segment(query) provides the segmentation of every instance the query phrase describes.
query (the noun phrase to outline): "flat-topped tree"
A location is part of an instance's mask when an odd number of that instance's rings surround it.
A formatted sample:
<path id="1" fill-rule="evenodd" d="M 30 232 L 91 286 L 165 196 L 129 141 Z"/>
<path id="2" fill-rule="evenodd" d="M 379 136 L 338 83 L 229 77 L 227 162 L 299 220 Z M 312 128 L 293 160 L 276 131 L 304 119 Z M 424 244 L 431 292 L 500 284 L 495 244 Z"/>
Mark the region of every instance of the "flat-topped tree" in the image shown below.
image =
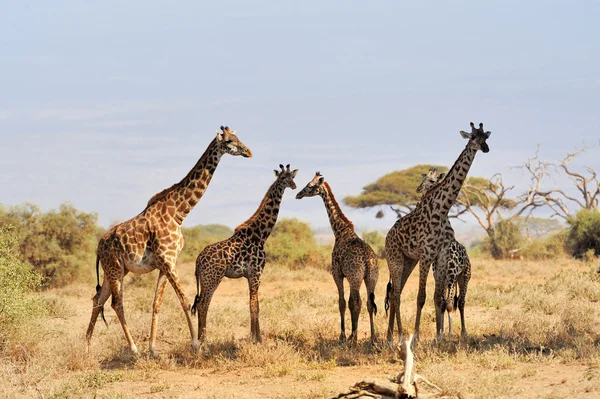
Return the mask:
<path id="1" fill-rule="evenodd" d="M 349 299 L 352 327 L 352 331 L 349 339 L 352 343 L 356 343 L 357 337 L 358 320 L 361 308 L 360 287 L 364 279 L 367 290 L 367 309 L 369 313 L 371 332 L 371 342 L 376 343 L 373 317 L 377 310 L 374 293 L 378 277 L 377 257 L 371 247 L 355 233 L 353 224 L 344 214 L 334 196 L 330 186 L 318 171 L 314 178 L 297 194 L 296 199 L 307 197 L 320 196 L 323 200 L 335 238 L 335 242 L 332 254 L 332 274 L 338 290 L 339 298 L 339 308 L 341 320 L 341 328 L 340 341 L 344 342 L 346 338 L 345 331 L 345 316 L 346 302 L 344 296 L 343 278 L 347 278 L 350 286 L 350 294 Z"/>
<path id="2" fill-rule="evenodd" d="M 266 258 L 264 247 L 265 242 L 270 235 L 277 219 L 283 195 L 286 188 L 296 189 L 296 185 L 293 180 L 299 170 L 290 170 L 289 163 L 285 168 L 280 164 L 281 171 L 275 170 L 276 181 L 268 188 L 267 192 L 255 213 L 245 222 L 238 226 L 231 237 L 227 239 L 208 246 L 201 251 L 197 258 L 195 271 L 197 286 L 197 293 L 192 310 L 193 314 L 198 312 L 198 338 L 201 343 L 206 339 L 206 321 L 208 309 L 213 295 L 224 276 L 231 278 L 238 278 L 245 277 L 248 281 L 250 297 L 251 329 L 252 340 L 260 342 L 258 289 Z"/>
<path id="3" fill-rule="evenodd" d="M 426 281 L 430 265 L 434 262 L 444 242 L 455 239 L 453 232 L 447 221 L 448 214 L 454 204 L 477 152 L 480 150 L 486 153 L 490 151 L 486 141 L 492 132 L 484 131 L 482 123 L 477 129 L 471 121 L 471 133 L 460 131 L 461 136 L 469 141 L 442 182 L 426 193 L 416 209 L 396 222 L 386 236 L 386 257 L 390 273 L 390 314 L 387 337 L 390 343 L 393 339 L 394 322 L 397 318 L 399 336 L 402 336 L 402 326 L 400 316 L 400 297 L 406 281 L 418 262 L 420 263 L 419 290 L 417 302 L 417 312 L 415 322 L 415 335 L 418 336 L 421 313 L 426 297 Z"/>
<path id="4" fill-rule="evenodd" d="M 168 280 L 173 287 L 185 314 L 192 341 L 192 348 L 198 347 L 190 312 L 190 304 L 182 289 L 176 270 L 176 260 L 184 245 L 184 240 L 181 230 L 181 223 L 202 197 L 209 184 L 222 156 L 228 154 L 235 156 L 252 157 L 252 151 L 240 141 L 235 132 L 227 127 L 221 127 L 197 163 L 181 181 L 153 196 L 143 211 L 133 218 L 113 227 L 100 239 L 97 250 L 96 270 L 98 279 L 97 292 L 93 300 L 93 309 L 86 337 L 89 346 L 98 315 L 103 312 L 103 305 L 112 294 L 112 306 L 117 314 L 132 353 L 138 351 L 125 320 L 123 306 L 123 278 L 130 272 L 137 274 L 146 274 L 158 268 L 159 274 L 154 298 L 149 348 L 151 355 L 156 356 L 155 345 L 158 314 Z M 104 273 L 103 285 L 99 284 L 98 265 L 102 265 Z"/>

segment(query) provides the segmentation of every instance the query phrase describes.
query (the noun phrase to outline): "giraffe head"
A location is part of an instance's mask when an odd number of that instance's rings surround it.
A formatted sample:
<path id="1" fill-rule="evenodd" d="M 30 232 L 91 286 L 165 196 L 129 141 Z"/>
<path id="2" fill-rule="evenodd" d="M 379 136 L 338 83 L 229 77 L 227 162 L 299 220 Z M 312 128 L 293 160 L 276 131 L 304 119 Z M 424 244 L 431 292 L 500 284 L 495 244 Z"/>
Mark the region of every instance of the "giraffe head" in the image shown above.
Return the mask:
<path id="1" fill-rule="evenodd" d="M 445 176 L 445 173 L 438 173 L 437 168 L 430 168 L 427 174 L 422 174 L 422 182 L 418 187 L 416 191 L 419 193 L 426 192 L 439 182 L 441 182 Z"/>
<path id="2" fill-rule="evenodd" d="M 235 133 L 235 131 L 226 126 L 220 126 L 221 132 L 217 131 L 216 137 L 219 148 L 222 154 L 226 153 L 235 156 L 242 156 L 248 158 L 252 157 L 252 153 L 250 149 L 241 142 Z"/>
<path id="3" fill-rule="evenodd" d="M 293 179 L 297 176 L 298 169 L 290 170 L 290 163 L 284 167 L 281 163 L 280 166 L 281 171 L 274 170 L 275 175 L 277 178 L 277 182 L 283 185 L 284 189 L 288 187 L 294 190 L 296 189 L 296 185 Z"/>
<path id="4" fill-rule="evenodd" d="M 320 195 L 324 192 L 324 177 L 319 173 L 321 172 L 316 172 L 315 177 L 296 195 L 296 199 L 301 199 L 305 197 L 311 197 L 315 196 Z"/>
<path id="5" fill-rule="evenodd" d="M 489 148 L 486 141 L 492 133 L 489 131 L 484 131 L 482 122 L 477 129 L 472 121 L 470 124 L 472 130 L 471 134 L 461 130 L 460 133 L 462 137 L 469 140 L 468 145 L 476 150 L 480 150 L 485 153 L 489 152 Z"/>

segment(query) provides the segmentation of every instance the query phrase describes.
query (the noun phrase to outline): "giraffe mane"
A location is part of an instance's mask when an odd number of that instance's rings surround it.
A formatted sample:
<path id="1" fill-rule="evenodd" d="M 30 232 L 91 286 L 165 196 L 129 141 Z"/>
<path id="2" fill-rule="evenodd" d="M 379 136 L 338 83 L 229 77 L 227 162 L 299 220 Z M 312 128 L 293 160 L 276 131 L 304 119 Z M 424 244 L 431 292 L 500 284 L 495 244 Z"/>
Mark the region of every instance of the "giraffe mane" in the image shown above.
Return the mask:
<path id="1" fill-rule="evenodd" d="M 353 222 L 348 219 L 341 209 L 341 208 L 338 203 L 329 184 L 325 180 L 324 184 L 329 193 L 330 194 L 332 203 L 336 209 L 340 218 L 345 222 L 354 230 L 354 226 Z"/>
<path id="2" fill-rule="evenodd" d="M 168 188 L 162 190 L 151 197 L 146 206 L 147 208 L 165 198 L 173 191 L 181 187 L 184 181 L 188 179 L 195 170 L 198 165 L 205 160 L 205 157 L 208 157 L 206 151 L 184 178 L 179 182 L 174 184 Z M 208 148 L 209 148 L 216 144 L 216 138 L 211 141 Z"/>

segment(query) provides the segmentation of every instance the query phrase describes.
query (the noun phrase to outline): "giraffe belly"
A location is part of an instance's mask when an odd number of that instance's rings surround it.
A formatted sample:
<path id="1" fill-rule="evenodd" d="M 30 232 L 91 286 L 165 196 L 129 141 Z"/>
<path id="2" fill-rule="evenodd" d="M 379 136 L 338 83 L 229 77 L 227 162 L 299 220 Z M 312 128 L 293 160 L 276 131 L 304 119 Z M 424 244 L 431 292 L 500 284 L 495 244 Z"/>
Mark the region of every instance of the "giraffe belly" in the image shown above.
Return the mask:
<path id="1" fill-rule="evenodd" d="M 156 258 L 154 254 L 146 249 L 143 256 L 135 256 L 126 263 L 127 268 L 131 273 L 138 274 L 145 274 L 150 272 L 156 269 Z"/>
<path id="2" fill-rule="evenodd" d="M 245 263 L 241 263 L 243 264 L 228 265 L 225 272 L 225 276 L 229 278 L 235 279 L 243 277 L 247 276 L 246 275 L 246 270 Z"/>

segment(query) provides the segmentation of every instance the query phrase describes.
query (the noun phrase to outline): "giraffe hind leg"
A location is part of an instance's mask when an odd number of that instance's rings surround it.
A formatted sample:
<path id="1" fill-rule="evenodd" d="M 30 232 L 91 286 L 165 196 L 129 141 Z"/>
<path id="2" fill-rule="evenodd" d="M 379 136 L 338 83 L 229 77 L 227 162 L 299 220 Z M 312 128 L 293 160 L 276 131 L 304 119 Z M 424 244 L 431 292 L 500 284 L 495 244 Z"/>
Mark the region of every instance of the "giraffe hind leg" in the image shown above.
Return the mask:
<path id="1" fill-rule="evenodd" d="M 117 316 L 122 326 L 124 333 L 129 345 L 131 351 L 136 355 L 139 353 L 125 320 L 123 304 L 123 286 L 122 277 L 118 280 L 110 280 L 110 287 L 112 295 L 112 301 L 111 305 Z"/>
<path id="2" fill-rule="evenodd" d="M 93 299 L 93 305 L 91 317 L 90 321 L 86 335 L 86 339 L 89 350 L 89 347 L 97 319 L 101 312 L 103 316 L 103 308 L 105 303 L 111 295 L 110 285 L 105 278 L 104 282 L 100 289 L 96 294 Z"/>
<path id="3" fill-rule="evenodd" d="M 152 314 L 151 327 L 149 347 L 150 355 L 155 358 L 159 356 L 158 355 L 155 349 L 156 335 L 158 316 L 164 295 L 165 289 L 166 289 L 167 279 L 165 273 L 159 272 L 153 305 L 153 310 Z"/>

